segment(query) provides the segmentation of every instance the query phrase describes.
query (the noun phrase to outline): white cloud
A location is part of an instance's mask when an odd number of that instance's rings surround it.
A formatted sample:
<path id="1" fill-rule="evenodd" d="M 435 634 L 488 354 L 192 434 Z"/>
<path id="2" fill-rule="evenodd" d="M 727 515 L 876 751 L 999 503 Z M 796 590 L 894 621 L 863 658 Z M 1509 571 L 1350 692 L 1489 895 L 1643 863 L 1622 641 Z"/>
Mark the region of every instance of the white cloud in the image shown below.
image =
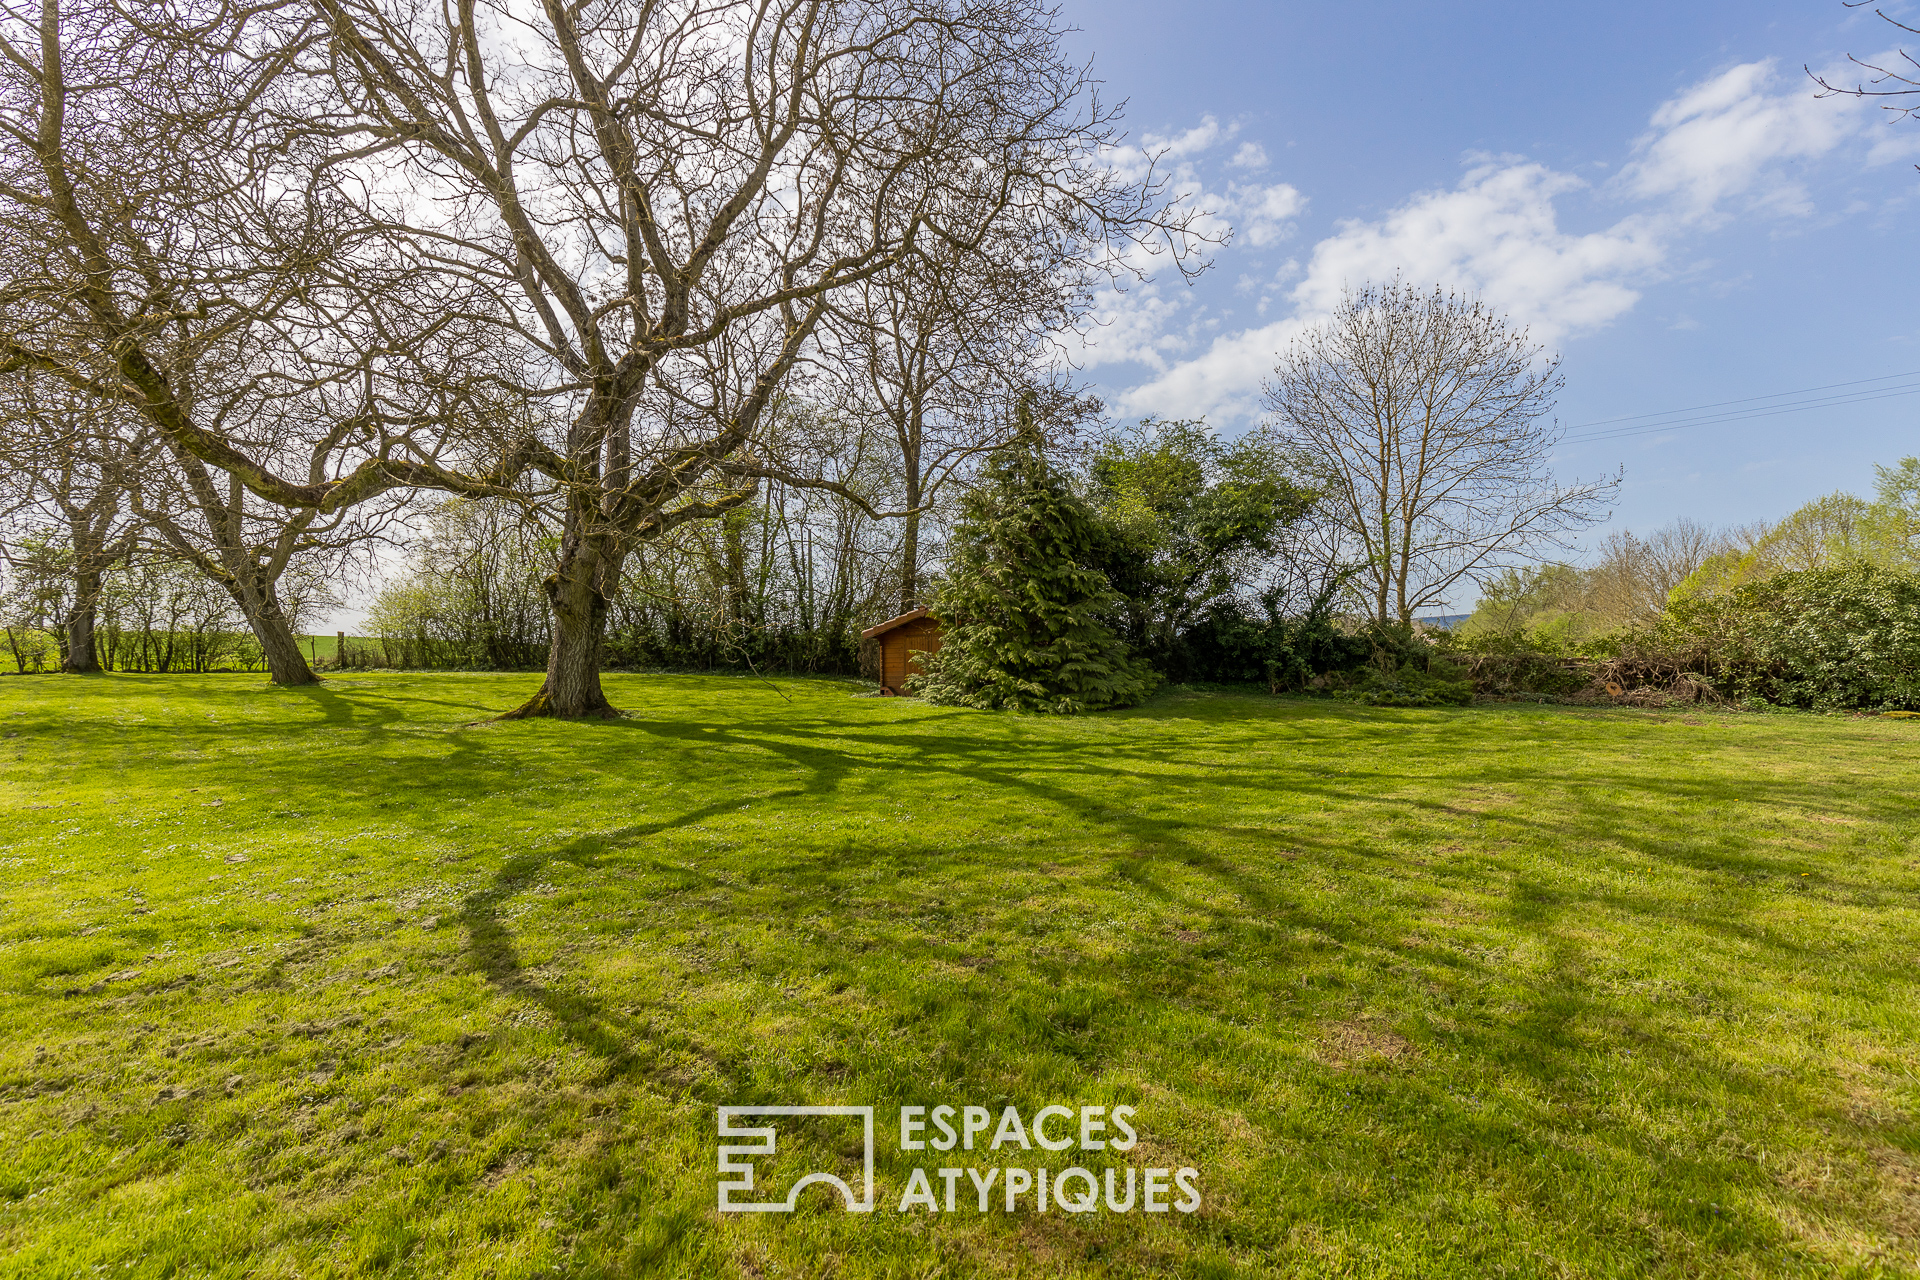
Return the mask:
<path id="1" fill-rule="evenodd" d="M 1218 338 L 1204 353 L 1165 370 L 1150 382 L 1121 396 L 1114 407 L 1126 416 L 1211 417 L 1251 410 L 1263 378 L 1272 370 L 1276 354 L 1308 324 L 1307 319 L 1296 314 L 1267 325 Z"/>
<path id="2" fill-rule="evenodd" d="M 1553 198 L 1584 185 L 1577 179 L 1522 160 L 1484 158 L 1454 190 L 1420 193 L 1378 222 L 1347 221 L 1315 247 L 1302 279 L 1291 292 L 1292 313 L 1276 322 L 1218 339 L 1204 352 L 1120 397 L 1116 406 L 1125 414 L 1239 414 L 1251 411 L 1279 350 L 1300 330 L 1331 311 L 1345 288 L 1401 274 L 1412 280 L 1483 295 L 1532 329 L 1535 339 L 1551 344 L 1567 333 L 1601 325 L 1632 307 L 1639 294 L 1621 280 L 1659 263 L 1659 245 L 1632 220 L 1606 232 L 1576 235 L 1559 230 Z"/>
<path id="3" fill-rule="evenodd" d="M 1174 160 L 1185 159 L 1205 152 L 1224 139 L 1229 138 L 1237 131 L 1237 126 L 1221 126 L 1213 116 L 1205 116 L 1199 125 L 1169 137 L 1147 134 L 1142 136 L 1142 149 L 1148 154 Z"/>
<path id="4" fill-rule="evenodd" d="M 1213 149 L 1234 139 L 1238 125 L 1223 125 L 1208 115 L 1196 127 L 1168 136 L 1144 134 L 1138 145 L 1126 144 L 1106 149 L 1101 159 L 1127 182 L 1142 182 L 1153 176 L 1164 182 L 1167 196 L 1196 213 L 1192 231 L 1217 243 L 1235 241 L 1258 248 L 1278 243 L 1293 235 L 1293 220 L 1306 208 L 1306 199 L 1298 189 L 1288 183 L 1230 182 L 1224 191 L 1209 188 L 1196 162 Z M 1263 166 L 1266 155 L 1256 142 L 1242 145 L 1228 165 L 1243 167 L 1251 146 Z M 1149 257 L 1136 253 L 1129 256 L 1132 265 L 1144 271 L 1155 265 Z"/>
<path id="5" fill-rule="evenodd" d="M 1085 332 L 1062 335 L 1062 346 L 1073 365 L 1084 370 L 1106 365 L 1137 363 L 1157 372 L 1167 371 L 1177 359 L 1193 349 L 1192 337 L 1182 329 L 1188 301 L 1181 295 L 1166 296 L 1156 281 L 1124 289 L 1106 289 L 1093 310 L 1098 320 Z"/>
<path id="6" fill-rule="evenodd" d="M 1254 140 L 1242 143 L 1228 164 L 1233 167 L 1257 172 L 1267 167 L 1269 160 L 1268 155 L 1263 146 Z"/>
<path id="7" fill-rule="evenodd" d="M 1562 230 L 1558 202 L 1593 189 L 1582 179 L 1518 157 L 1470 156 L 1468 173 L 1451 189 L 1416 193 L 1380 219 L 1343 221 L 1314 247 L 1284 318 L 1215 339 L 1183 360 L 1177 346 L 1135 334 L 1132 345 L 1155 351 L 1152 379 L 1114 398 L 1123 414 L 1236 415 L 1254 412 L 1261 382 L 1288 340 L 1337 304 L 1343 289 L 1395 275 L 1480 295 L 1550 344 L 1609 323 L 1634 308 L 1644 284 L 1660 278 L 1681 239 L 1741 211 L 1800 217 L 1813 208 L 1805 190 L 1782 166 L 1825 156 L 1859 135 L 1868 117 L 1844 103 L 1817 101 L 1797 83 L 1783 84 L 1771 61 L 1737 65 L 1688 89 L 1655 110 L 1627 165 L 1596 193 L 1631 207 L 1605 230 L 1581 233 Z M 1234 184 L 1218 207 L 1242 229 L 1239 244 L 1262 248 L 1289 233 L 1306 200 L 1291 186 L 1251 187 Z M 1179 345 L 1196 346 L 1197 327 L 1164 298 L 1164 318 L 1184 322 Z M 1892 148 L 1883 141 L 1868 160 Z"/>
<path id="8" fill-rule="evenodd" d="M 1725 216 L 1724 204 L 1738 195 L 1787 213 L 1806 213 L 1811 207 L 1804 188 L 1779 170 L 1778 161 L 1822 156 L 1859 129 L 1861 116 L 1841 103 L 1814 99 L 1811 89 L 1796 85 L 1783 92 L 1773 92 L 1779 78 L 1772 60 L 1738 65 L 1690 89 L 1660 107 L 1651 117 L 1651 130 L 1636 143 L 1636 157 L 1615 179 L 1625 191 L 1644 199 L 1671 198 L 1675 214 L 1691 220 L 1716 220 Z"/>
<path id="9" fill-rule="evenodd" d="M 1290 237 L 1294 229 L 1291 220 L 1304 211 L 1307 201 L 1293 185 L 1282 183 L 1268 186 L 1232 184 L 1223 211 L 1234 224 L 1237 236 L 1252 247 L 1263 248 Z"/>
<path id="10" fill-rule="evenodd" d="M 1533 329 L 1537 338 L 1551 343 L 1567 333 L 1600 326 L 1630 308 L 1639 296 L 1620 280 L 1658 264 L 1662 252 L 1643 226 L 1631 218 L 1604 232 L 1574 235 L 1559 230 L 1554 199 L 1584 186 L 1579 180 L 1532 163 L 1505 158 L 1482 160 L 1453 191 L 1421 193 L 1377 223 L 1349 221 L 1316 246 L 1294 300 L 1301 315 L 1320 316 L 1334 308 L 1344 289 L 1400 273 L 1412 280 L 1483 295 Z"/>

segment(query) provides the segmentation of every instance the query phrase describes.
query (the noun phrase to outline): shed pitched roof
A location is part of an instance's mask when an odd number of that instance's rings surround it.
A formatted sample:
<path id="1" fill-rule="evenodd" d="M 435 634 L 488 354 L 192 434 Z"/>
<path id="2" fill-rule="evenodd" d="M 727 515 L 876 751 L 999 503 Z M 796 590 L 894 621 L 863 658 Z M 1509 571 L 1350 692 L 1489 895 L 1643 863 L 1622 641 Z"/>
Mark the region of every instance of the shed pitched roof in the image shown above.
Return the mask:
<path id="1" fill-rule="evenodd" d="M 929 616 L 928 607 L 920 607 L 864 630 L 861 634 L 863 639 L 872 638 L 890 630 Z"/>

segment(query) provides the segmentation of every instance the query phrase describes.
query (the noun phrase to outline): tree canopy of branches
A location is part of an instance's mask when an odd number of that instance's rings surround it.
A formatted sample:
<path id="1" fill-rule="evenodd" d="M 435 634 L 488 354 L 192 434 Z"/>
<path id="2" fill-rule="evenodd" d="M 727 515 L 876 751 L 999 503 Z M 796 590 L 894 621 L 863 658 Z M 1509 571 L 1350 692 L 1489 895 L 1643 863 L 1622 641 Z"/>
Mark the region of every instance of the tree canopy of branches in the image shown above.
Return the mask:
<path id="1" fill-rule="evenodd" d="M 26 376 L 0 383 L 0 493 L 8 518 L 6 553 L 16 573 L 43 580 L 51 564 L 65 580 L 56 594 L 61 603 L 56 620 L 62 671 L 86 673 L 101 671 L 94 634 L 106 572 L 136 547 L 142 529 L 129 501 L 153 442 L 151 434 L 127 427 L 125 409 L 86 398 L 52 379 Z M 25 564 L 13 556 L 16 547 L 27 552 Z M 50 529 L 58 541 L 47 543 Z"/>
<path id="2" fill-rule="evenodd" d="M 327 90 L 289 70 L 321 33 L 317 28 L 275 32 L 275 10 L 192 3 L 130 9 L 100 0 L 50 1 L 0 12 L 0 239 L 12 271 L 0 294 L 0 372 L 47 374 L 103 404 L 102 419 L 150 436 L 155 447 L 134 477 L 169 540 L 229 593 L 255 633 L 276 682 L 311 681 L 276 593 L 292 547 L 400 484 L 431 481 L 442 472 L 420 428 L 472 398 L 450 387 L 446 370 L 486 361 L 467 307 L 448 296 L 442 276 L 399 250 L 350 198 L 308 119 Z"/>
<path id="3" fill-rule="evenodd" d="M 1417 610 L 1444 603 L 1463 581 L 1475 581 L 1516 560 L 1528 559 L 1603 517 L 1619 478 L 1560 484 L 1545 466 L 1558 435 L 1546 418 L 1562 380 L 1556 363 L 1480 301 L 1397 281 L 1348 292 L 1329 320 L 1301 335 L 1279 361 L 1264 394 L 1272 437 L 1318 479 L 1326 509 L 1361 564 L 1366 607 L 1376 621 L 1408 622 Z"/>
<path id="4" fill-rule="evenodd" d="M 393 0 L 322 0 L 247 8 L 188 2 L 136 18 L 103 0 L 46 1 L 38 16 L 5 19 L 6 224 L 36 268 L 3 298 L 5 365 L 43 369 L 144 412 L 184 468 L 210 463 L 275 505 L 331 513 L 406 486 L 538 502 L 557 523 L 556 562 L 544 588 L 555 621 L 546 682 L 520 714 L 609 714 L 597 670 L 609 598 L 634 547 L 689 521 L 724 516 L 766 479 L 860 495 L 775 448 L 763 421 L 838 292 L 907 274 L 921 258 L 977 273 L 1033 271 L 1060 289 L 1082 274 L 1123 269 L 1123 251 L 1149 242 L 1187 253 L 1186 213 L 1099 160 L 1115 119 L 1062 51 L 1054 15 L 1034 0 L 614 0 L 589 7 L 462 2 L 431 10 Z"/>
<path id="5" fill-rule="evenodd" d="M 348 83 L 338 130 L 409 173 L 411 186 L 433 192 L 432 221 L 394 216 L 398 235 L 435 244 L 452 271 L 494 298 L 510 338 L 526 352 L 526 392 L 564 407 L 561 430 L 533 456 L 563 508 L 557 564 L 546 588 L 556 618 L 546 684 L 524 713 L 605 714 L 596 668 L 609 598 L 632 547 L 687 521 L 717 517 L 745 502 L 761 479 L 850 492 L 840 481 L 788 462 L 764 428 L 770 407 L 839 295 L 935 258 L 978 273 L 1007 267 L 984 256 L 1010 236 L 1033 248 L 1042 271 L 1112 265 L 1111 246 L 1165 229 L 1151 188 L 1128 184 L 1094 160 L 1110 126 L 1081 72 L 1062 58 L 1050 13 L 1028 0 L 889 0 L 861 3 L 694 0 L 544 8 L 539 16 L 471 2 L 436 12 L 379 0 L 316 0 Z"/>
<path id="6" fill-rule="evenodd" d="M 920 604 L 926 579 L 921 530 L 952 480 L 966 474 L 984 454 L 1009 441 L 1021 402 L 1056 434 L 1069 434 L 1101 408 L 1096 400 L 1072 394 L 1053 373 L 1051 344 L 1084 317 L 1089 302 L 1084 265 L 1003 232 L 982 252 L 962 252 L 933 240 L 895 273 L 863 283 L 836 301 L 824 325 L 819 362 L 841 413 L 861 421 L 873 438 L 890 440 L 904 517 L 898 573 L 897 610 L 904 613 Z"/>

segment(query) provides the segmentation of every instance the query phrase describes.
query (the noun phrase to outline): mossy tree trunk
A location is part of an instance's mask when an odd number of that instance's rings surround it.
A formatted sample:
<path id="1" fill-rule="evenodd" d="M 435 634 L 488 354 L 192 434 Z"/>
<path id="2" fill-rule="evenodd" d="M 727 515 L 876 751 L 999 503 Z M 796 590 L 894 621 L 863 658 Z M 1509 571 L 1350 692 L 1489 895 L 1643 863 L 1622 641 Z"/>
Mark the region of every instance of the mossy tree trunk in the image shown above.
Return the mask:
<path id="1" fill-rule="evenodd" d="M 97 570 L 77 569 L 74 576 L 75 596 L 73 606 L 64 622 L 65 641 L 62 668 L 65 672 L 76 674 L 93 674 L 101 671 L 95 641 L 96 618 L 102 583 L 102 574 Z"/>
<path id="2" fill-rule="evenodd" d="M 588 513 L 570 511 L 556 567 L 543 583 L 552 613 L 553 626 L 546 677 L 539 691 L 526 703 L 498 718 L 507 720 L 541 717 L 574 718 L 613 718 L 619 714 L 606 698 L 600 680 L 606 622 L 622 564 L 617 538 L 608 533 L 584 533 Z"/>

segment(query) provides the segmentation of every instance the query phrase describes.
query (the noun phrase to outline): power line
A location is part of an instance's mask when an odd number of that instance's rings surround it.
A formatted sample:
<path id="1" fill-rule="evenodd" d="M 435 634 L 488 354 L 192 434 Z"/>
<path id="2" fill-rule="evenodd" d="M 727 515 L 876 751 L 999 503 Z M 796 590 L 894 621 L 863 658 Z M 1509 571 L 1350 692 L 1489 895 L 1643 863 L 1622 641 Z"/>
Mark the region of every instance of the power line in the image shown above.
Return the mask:
<path id="1" fill-rule="evenodd" d="M 1913 394 L 1920 391 L 1920 382 L 1902 387 L 1878 389 L 1872 392 L 1820 398 L 1757 410 L 1705 415 L 1694 418 L 1679 418 L 1644 426 L 1620 428 L 1568 437 L 1575 440 L 1594 440 L 1618 438 L 1701 425 L 1717 425 L 1785 414 L 1868 402 Z"/>
<path id="2" fill-rule="evenodd" d="M 1606 419 L 1571 425 L 1568 429 L 1575 431 L 1614 423 L 1634 421 L 1651 417 L 1664 417 L 1670 414 L 1683 414 L 1770 399 L 1809 394 L 1839 388 L 1920 376 L 1920 370 L 1871 378 L 1785 391 L 1766 395 L 1712 403 L 1652 413 Z"/>
<path id="3" fill-rule="evenodd" d="M 1920 381 L 1892 387 L 1867 385 L 1909 378 L 1920 378 L 1920 371 L 1854 381 L 1667 411 L 1626 416 L 1581 424 L 1571 429 L 1581 434 L 1565 437 L 1570 443 L 1621 438 L 1704 425 L 1721 425 L 1793 413 L 1858 404 L 1920 393 Z M 1809 399 L 1770 404 L 1763 403 L 1843 387 L 1864 388 L 1835 395 L 1813 395 Z M 1615 423 L 1624 424 L 1597 431 L 1581 430 Z M 1740 405 L 1758 405 L 1755 409 L 1723 409 Z"/>

